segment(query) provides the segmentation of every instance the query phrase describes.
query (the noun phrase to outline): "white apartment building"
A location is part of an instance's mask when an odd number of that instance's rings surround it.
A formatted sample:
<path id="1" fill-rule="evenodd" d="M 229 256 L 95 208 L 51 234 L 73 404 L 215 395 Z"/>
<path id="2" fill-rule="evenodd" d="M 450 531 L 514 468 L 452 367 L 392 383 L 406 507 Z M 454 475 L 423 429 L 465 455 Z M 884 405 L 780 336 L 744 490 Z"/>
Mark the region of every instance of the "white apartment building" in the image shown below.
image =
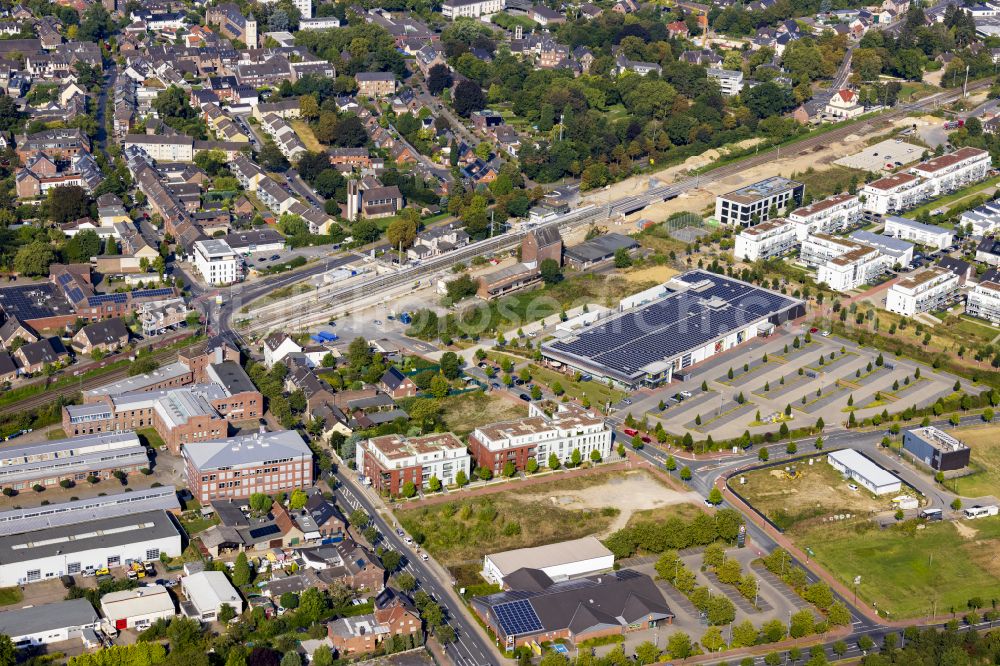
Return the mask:
<path id="1" fill-rule="evenodd" d="M 918 313 L 939 310 L 955 296 L 959 286 L 959 275 L 939 267 L 931 267 L 899 281 L 888 290 L 886 300 L 886 310 L 907 316 L 912 316 Z"/>
<path id="2" fill-rule="evenodd" d="M 910 219 L 897 216 L 890 216 L 885 218 L 884 235 L 905 240 L 937 249 L 943 249 L 951 245 L 954 237 L 951 231 L 937 226 L 920 223 Z"/>
<path id="3" fill-rule="evenodd" d="M 862 189 L 860 194 L 863 201 L 863 209 L 869 212 L 883 215 L 902 211 L 914 207 L 928 197 L 929 187 L 923 179 L 910 173 L 897 173 L 866 184 Z"/>
<path id="4" fill-rule="evenodd" d="M 292 0 L 293 6 L 298 9 L 302 18 L 307 19 L 312 18 L 313 14 L 311 0 Z M 261 0 L 265 4 L 276 4 L 279 0 Z M 249 45 L 252 49 L 255 45 Z"/>
<path id="5" fill-rule="evenodd" d="M 441 8 L 442 15 L 446 18 L 452 20 L 461 17 L 468 17 L 477 18 L 486 15 L 490 15 L 503 11 L 505 7 L 505 0 L 445 0 Z"/>
<path id="6" fill-rule="evenodd" d="M 712 68 L 707 68 L 707 77 L 718 82 L 722 94 L 729 96 L 733 96 L 737 95 L 742 91 L 744 83 L 743 71 Z"/>
<path id="7" fill-rule="evenodd" d="M 961 226 L 966 229 L 971 228 L 971 235 L 976 238 L 982 238 L 993 233 L 1000 228 L 1000 202 L 990 201 L 962 214 L 960 221 Z"/>
<path id="8" fill-rule="evenodd" d="M 973 290 L 969 293 L 965 311 L 968 315 L 989 321 L 994 324 L 1000 324 L 1000 284 L 988 281 L 978 283 Z"/>
<path id="9" fill-rule="evenodd" d="M 943 195 L 984 179 L 992 166 L 991 157 L 988 151 L 971 147 L 963 147 L 953 152 L 921 162 L 910 169 L 911 173 L 926 179 L 929 190 L 927 196 L 934 197 Z"/>
<path id="10" fill-rule="evenodd" d="M 404 483 L 412 482 L 416 488 L 427 487 L 431 478 L 435 477 L 444 485 L 455 484 L 457 475 L 462 471 L 468 479 L 471 469 L 471 458 L 465 445 L 453 433 L 434 433 L 422 436 L 409 438 L 399 435 L 386 435 L 358 441 L 355 449 L 356 469 L 365 476 L 366 482 L 379 492 L 385 492 L 394 496 L 400 494 Z"/>
<path id="11" fill-rule="evenodd" d="M 832 290 L 845 291 L 857 288 L 883 273 L 891 258 L 881 254 L 878 249 L 856 241 L 821 233 L 811 235 L 803 242 L 800 252 L 800 259 L 808 265 L 817 268 L 817 282 L 826 283 Z"/>
<path id="12" fill-rule="evenodd" d="M 208 284 L 219 286 L 233 284 L 242 278 L 241 261 L 238 255 L 224 240 L 210 239 L 195 242 L 193 246 L 193 261 L 196 268 Z"/>
<path id="13" fill-rule="evenodd" d="M 529 406 L 529 417 L 520 420 L 502 422 L 478 428 L 469 436 L 469 446 L 478 466 L 490 469 L 495 474 L 501 473 L 507 462 L 512 462 L 518 470 L 523 470 L 529 459 L 533 458 L 541 465 L 548 465 L 549 457 L 554 454 L 561 464 L 571 461 L 574 451 L 579 451 L 582 460 L 588 461 L 595 450 L 602 460 L 610 455 L 612 447 L 612 431 L 600 415 L 572 404 L 561 404 L 558 411 L 550 417 L 532 402 Z"/>
<path id="14" fill-rule="evenodd" d="M 784 255 L 798 246 L 795 225 L 785 218 L 777 218 L 752 227 L 745 228 L 735 238 L 734 257 L 748 261 L 754 261 Z"/>
<path id="15" fill-rule="evenodd" d="M 800 206 L 804 190 L 804 184 L 781 177 L 772 177 L 717 197 L 715 216 L 719 223 L 724 225 L 748 227 L 767 221 L 771 215 L 771 210 L 775 208 L 780 217 L 786 209 Z"/>
<path id="16" fill-rule="evenodd" d="M 793 223 L 798 241 L 802 242 L 810 235 L 816 233 L 831 233 L 843 230 L 858 222 L 861 218 L 863 213 L 861 201 L 858 196 L 844 193 L 835 195 L 792 211 L 789 216 L 789 220 Z"/>
<path id="17" fill-rule="evenodd" d="M 299 27 L 299 31 L 316 30 L 321 30 L 337 28 L 341 27 L 341 23 L 339 19 L 335 17 L 319 17 L 300 20 Z"/>

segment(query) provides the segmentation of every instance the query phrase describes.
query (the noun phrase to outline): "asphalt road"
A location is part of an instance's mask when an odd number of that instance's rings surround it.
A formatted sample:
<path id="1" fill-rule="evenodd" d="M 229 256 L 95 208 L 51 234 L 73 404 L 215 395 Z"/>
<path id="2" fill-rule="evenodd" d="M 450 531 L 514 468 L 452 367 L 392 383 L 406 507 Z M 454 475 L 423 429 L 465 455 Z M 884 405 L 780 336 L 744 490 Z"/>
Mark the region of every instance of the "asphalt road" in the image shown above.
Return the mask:
<path id="1" fill-rule="evenodd" d="M 458 601 L 452 597 L 451 580 L 444 580 L 432 570 L 432 565 L 422 560 L 395 532 L 396 526 L 388 524 L 382 517 L 365 491 L 359 488 L 354 477 L 339 469 L 335 476 L 340 483 L 334 493 L 341 506 L 352 511 L 360 507 L 368 513 L 381 535 L 381 545 L 403 554 L 403 570 L 412 574 L 419 583 L 419 587 L 432 596 L 445 612 L 446 621 L 456 632 L 456 641 L 445 646 L 445 651 L 457 666 L 489 666 L 501 663 L 494 647 L 487 643 L 475 628 Z"/>

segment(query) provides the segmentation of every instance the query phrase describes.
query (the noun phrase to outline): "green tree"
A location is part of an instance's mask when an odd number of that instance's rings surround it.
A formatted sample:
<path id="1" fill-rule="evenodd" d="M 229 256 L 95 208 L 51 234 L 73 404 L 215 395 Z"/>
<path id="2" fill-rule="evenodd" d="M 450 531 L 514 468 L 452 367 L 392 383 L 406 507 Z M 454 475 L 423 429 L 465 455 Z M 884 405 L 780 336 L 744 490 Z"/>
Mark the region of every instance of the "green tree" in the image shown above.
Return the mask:
<path id="1" fill-rule="evenodd" d="M 722 493 L 717 487 L 713 487 L 710 491 L 708 497 L 708 501 L 714 505 L 718 505 L 722 503 L 723 499 Z"/>
<path id="2" fill-rule="evenodd" d="M 401 491 L 402 496 L 406 498 L 411 498 L 415 496 L 417 492 L 416 485 L 411 481 L 405 481 L 402 486 Z"/>
<path id="3" fill-rule="evenodd" d="M 547 284 L 555 284 L 561 281 L 563 278 L 562 270 L 557 261 L 551 258 L 546 258 L 539 265 L 539 269 L 542 280 Z"/>
<path id="4" fill-rule="evenodd" d="M 234 607 L 229 604 L 224 604 L 219 608 L 218 615 L 218 619 L 220 623 L 227 624 L 237 617 L 237 613 Z"/>
<path id="5" fill-rule="evenodd" d="M 232 575 L 232 583 L 238 587 L 243 587 L 251 582 L 252 572 L 245 552 L 241 551 L 236 558 Z"/>
<path id="6" fill-rule="evenodd" d="M 690 468 L 686 466 L 682 467 L 679 473 L 680 478 L 685 481 L 690 481 L 692 477 L 692 472 Z"/>
<path id="7" fill-rule="evenodd" d="M 289 501 L 289 508 L 295 512 L 304 508 L 308 500 L 308 495 L 301 489 L 295 489 L 291 494 Z"/>
<path id="8" fill-rule="evenodd" d="M 814 631 L 815 620 L 811 610 L 804 610 L 793 614 L 791 617 L 789 632 L 792 638 L 800 638 L 812 634 Z"/>

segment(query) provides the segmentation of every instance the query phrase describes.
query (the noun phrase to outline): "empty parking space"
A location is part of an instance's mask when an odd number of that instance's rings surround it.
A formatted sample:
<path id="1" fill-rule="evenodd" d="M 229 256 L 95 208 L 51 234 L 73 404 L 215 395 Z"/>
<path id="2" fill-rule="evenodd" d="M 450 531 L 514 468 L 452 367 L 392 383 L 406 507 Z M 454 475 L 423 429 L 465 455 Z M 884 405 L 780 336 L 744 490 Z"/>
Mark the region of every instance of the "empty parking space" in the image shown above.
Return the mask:
<path id="1" fill-rule="evenodd" d="M 918 161 L 926 149 L 922 147 L 900 140 L 890 139 L 881 142 L 852 155 L 838 159 L 833 163 L 841 166 L 868 171 L 884 171 Z"/>

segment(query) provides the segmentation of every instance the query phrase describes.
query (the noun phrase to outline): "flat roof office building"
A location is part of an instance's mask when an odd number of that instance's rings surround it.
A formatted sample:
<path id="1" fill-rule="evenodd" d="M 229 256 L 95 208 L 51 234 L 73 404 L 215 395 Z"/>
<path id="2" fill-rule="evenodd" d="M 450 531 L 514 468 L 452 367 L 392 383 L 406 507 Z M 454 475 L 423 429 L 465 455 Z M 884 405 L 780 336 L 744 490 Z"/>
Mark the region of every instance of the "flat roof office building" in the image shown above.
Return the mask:
<path id="1" fill-rule="evenodd" d="M 749 227 L 766 221 L 772 217 L 771 208 L 777 209 L 777 216 L 781 216 L 785 211 L 801 206 L 805 187 L 802 183 L 781 177 L 772 177 L 717 197 L 715 216 L 720 224 L 731 226 Z"/>
<path id="2" fill-rule="evenodd" d="M 961 469 L 967 466 L 970 461 L 971 449 L 956 438 L 932 426 L 904 430 L 903 448 L 916 458 L 935 471 L 948 471 Z"/>

